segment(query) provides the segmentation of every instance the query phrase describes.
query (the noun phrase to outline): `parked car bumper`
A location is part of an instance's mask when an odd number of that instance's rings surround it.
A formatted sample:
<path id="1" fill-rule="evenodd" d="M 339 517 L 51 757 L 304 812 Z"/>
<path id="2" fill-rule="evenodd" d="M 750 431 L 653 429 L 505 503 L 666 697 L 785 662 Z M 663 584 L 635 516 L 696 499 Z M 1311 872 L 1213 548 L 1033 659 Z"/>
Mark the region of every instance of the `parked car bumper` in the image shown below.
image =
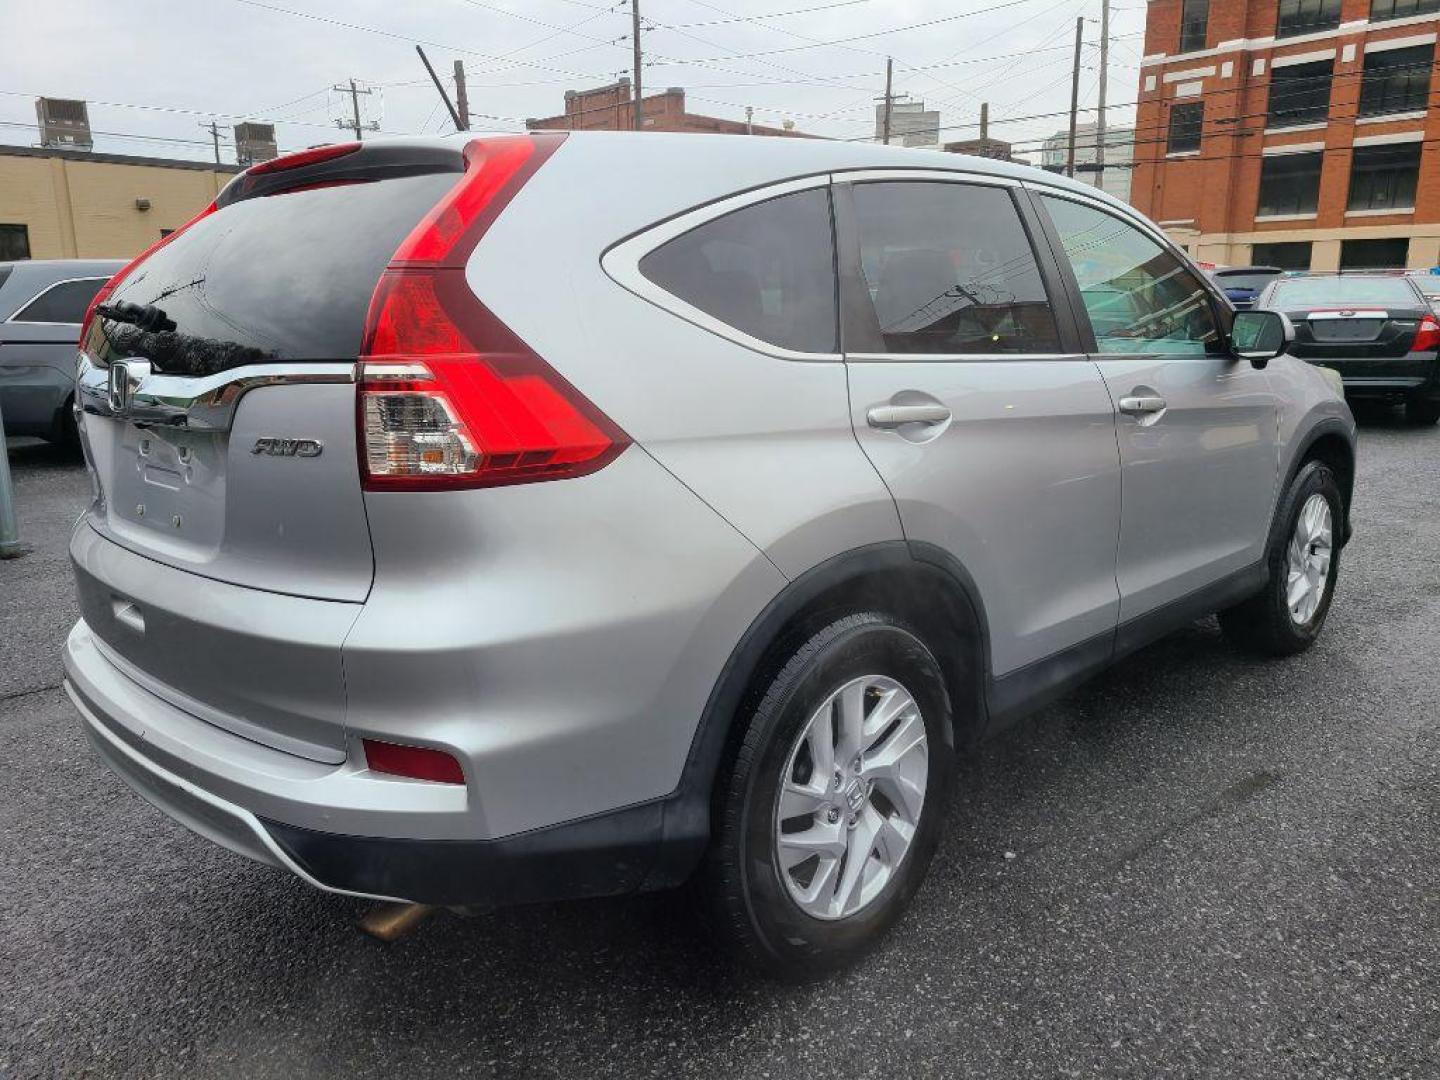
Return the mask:
<path id="1" fill-rule="evenodd" d="M 1434 353 L 1409 353 L 1405 357 L 1352 359 L 1302 356 L 1309 364 L 1333 369 L 1341 376 L 1346 396 L 1352 398 L 1428 397 L 1440 399 L 1440 358 Z"/>

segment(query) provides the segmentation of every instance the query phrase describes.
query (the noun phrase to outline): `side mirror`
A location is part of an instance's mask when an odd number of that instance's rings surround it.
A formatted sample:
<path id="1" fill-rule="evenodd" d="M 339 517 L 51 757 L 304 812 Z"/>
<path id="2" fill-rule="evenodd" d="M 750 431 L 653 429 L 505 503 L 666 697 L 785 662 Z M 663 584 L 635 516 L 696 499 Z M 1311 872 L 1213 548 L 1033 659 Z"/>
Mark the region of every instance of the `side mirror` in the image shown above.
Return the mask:
<path id="1" fill-rule="evenodd" d="M 1294 340 L 1294 326 L 1284 314 L 1276 311 L 1254 309 L 1237 312 L 1234 316 L 1229 339 L 1230 351 L 1238 359 L 1248 360 L 1256 369 L 1263 369 L 1270 360 L 1288 351 Z"/>

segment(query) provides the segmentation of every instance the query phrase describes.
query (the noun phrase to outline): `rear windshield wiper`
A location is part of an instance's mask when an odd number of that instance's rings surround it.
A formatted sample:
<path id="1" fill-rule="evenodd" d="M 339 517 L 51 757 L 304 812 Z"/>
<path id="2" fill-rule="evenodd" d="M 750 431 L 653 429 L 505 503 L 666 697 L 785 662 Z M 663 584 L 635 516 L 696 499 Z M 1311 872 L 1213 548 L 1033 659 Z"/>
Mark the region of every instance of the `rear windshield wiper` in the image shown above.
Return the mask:
<path id="1" fill-rule="evenodd" d="M 145 331 L 155 333 L 177 330 L 177 324 L 167 316 L 163 309 L 152 305 L 142 305 L 121 301 L 99 305 L 96 309 L 96 313 L 106 320 L 134 325 Z"/>

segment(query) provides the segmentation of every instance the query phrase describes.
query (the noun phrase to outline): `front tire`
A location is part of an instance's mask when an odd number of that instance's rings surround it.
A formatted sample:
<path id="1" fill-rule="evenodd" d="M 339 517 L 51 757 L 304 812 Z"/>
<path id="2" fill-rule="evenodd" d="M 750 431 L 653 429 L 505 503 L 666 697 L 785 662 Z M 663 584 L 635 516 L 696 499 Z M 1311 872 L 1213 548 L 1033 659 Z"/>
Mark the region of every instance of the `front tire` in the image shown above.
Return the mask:
<path id="1" fill-rule="evenodd" d="M 740 959 L 777 977 L 793 980 L 816 978 L 854 962 L 873 947 L 902 914 L 924 878 L 939 837 L 953 761 L 951 704 L 938 662 L 920 638 L 884 614 L 866 613 L 841 618 L 808 637 L 768 681 L 758 705 L 744 722 L 732 758 L 717 781 L 714 803 L 714 838 L 698 883 L 716 933 Z"/>
<path id="2" fill-rule="evenodd" d="M 1220 614 L 1221 628 L 1230 640 L 1245 650 L 1272 656 L 1293 655 L 1311 647 L 1323 628 L 1338 574 L 1344 508 L 1339 488 L 1331 469 L 1319 461 L 1305 462 L 1283 497 L 1266 551 L 1268 579 L 1264 588 L 1250 599 Z"/>

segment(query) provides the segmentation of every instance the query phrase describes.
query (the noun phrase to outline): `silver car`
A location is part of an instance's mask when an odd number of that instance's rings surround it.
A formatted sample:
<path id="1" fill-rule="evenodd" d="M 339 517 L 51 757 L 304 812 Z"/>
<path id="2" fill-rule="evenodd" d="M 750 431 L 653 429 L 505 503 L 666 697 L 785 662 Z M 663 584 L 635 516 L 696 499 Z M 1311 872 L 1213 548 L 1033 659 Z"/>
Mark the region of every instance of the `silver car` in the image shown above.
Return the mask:
<path id="1" fill-rule="evenodd" d="M 825 141 L 658 134 L 559 134 L 343 144 L 284 157 L 241 173 L 202 215 L 108 285 L 83 336 L 77 394 L 96 497 L 71 539 L 83 616 L 66 643 L 67 686 L 99 755 L 143 796 L 209 839 L 333 892 L 471 908 L 695 884 L 720 938 L 762 969 L 802 978 L 851 962 L 897 919 L 921 883 L 937 841 L 956 754 L 1147 642 L 1212 611 L 1240 645 L 1275 655 L 1306 649 L 1323 628 L 1348 527 L 1356 438 L 1351 414 L 1325 374 L 1285 355 L 1289 324 L 1273 311 L 1237 314 L 1153 224 L 1093 188 L 1023 167 L 963 156 Z"/>
<path id="2" fill-rule="evenodd" d="M 76 343 L 85 312 L 101 286 L 125 264 L 120 260 L 37 260 L 0 263 L 0 409 L 7 435 L 36 436 L 67 444 L 75 441 L 73 402 Z"/>

